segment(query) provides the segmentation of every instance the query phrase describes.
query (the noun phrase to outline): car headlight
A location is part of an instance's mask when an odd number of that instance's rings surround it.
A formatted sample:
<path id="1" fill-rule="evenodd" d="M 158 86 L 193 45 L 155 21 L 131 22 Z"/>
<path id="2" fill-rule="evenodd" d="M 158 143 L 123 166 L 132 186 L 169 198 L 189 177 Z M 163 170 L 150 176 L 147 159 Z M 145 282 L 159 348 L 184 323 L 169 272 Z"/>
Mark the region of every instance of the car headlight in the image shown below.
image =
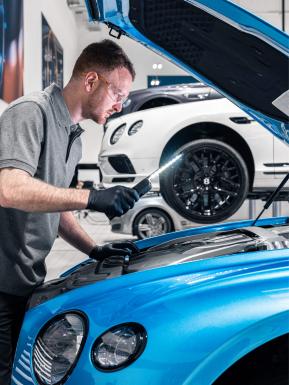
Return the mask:
<path id="1" fill-rule="evenodd" d="M 130 135 L 130 136 L 138 132 L 138 130 L 143 126 L 143 122 L 144 121 L 140 120 L 136 122 L 131 125 L 128 131 L 128 135 Z"/>
<path id="2" fill-rule="evenodd" d="M 64 379 L 71 371 L 76 362 L 85 341 L 86 331 L 86 318 L 79 313 L 73 313 L 71 312 L 58 316 L 44 326 L 38 335 L 33 350 L 33 368 L 38 381 L 41 384 L 53 385 L 58 383 Z"/>
<path id="3" fill-rule="evenodd" d="M 187 98 L 191 99 L 193 101 L 205 100 L 209 98 L 209 93 L 200 93 L 198 94 L 194 93 L 190 94 L 192 93 L 186 93 L 183 95 Z"/>
<path id="4" fill-rule="evenodd" d="M 127 124 L 123 124 L 119 126 L 114 130 L 114 131 L 112 135 L 111 134 L 110 142 L 112 145 L 116 143 L 119 140 L 123 133 L 125 129 L 126 125 Z"/>
<path id="5" fill-rule="evenodd" d="M 131 100 L 129 97 L 123 104 L 124 105 L 121 107 L 126 108 L 131 104 Z"/>
<path id="6" fill-rule="evenodd" d="M 92 353 L 93 362 L 98 369 L 105 371 L 112 371 L 124 368 L 129 365 L 137 359 L 145 349 L 147 338 L 146 330 L 140 324 L 134 323 L 126 323 L 113 327 L 98 337 L 93 346 Z"/>

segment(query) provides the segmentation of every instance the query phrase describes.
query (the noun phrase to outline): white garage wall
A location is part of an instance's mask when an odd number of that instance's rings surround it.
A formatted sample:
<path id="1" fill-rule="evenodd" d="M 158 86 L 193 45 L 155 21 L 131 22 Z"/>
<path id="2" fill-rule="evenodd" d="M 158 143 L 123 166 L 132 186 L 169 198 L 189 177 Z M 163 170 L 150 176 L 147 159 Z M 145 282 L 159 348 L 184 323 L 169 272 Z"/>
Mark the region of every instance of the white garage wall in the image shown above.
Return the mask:
<path id="1" fill-rule="evenodd" d="M 282 30 L 282 0 L 230 0 L 237 4 L 255 14 L 264 19 L 276 27 Z M 285 0 L 285 13 L 286 11 L 285 20 L 285 30 L 289 32 L 289 1 Z"/>
<path id="2" fill-rule="evenodd" d="M 65 0 L 24 0 L 24 93 L 26 94 L 30 92 L 42 89 L 42 20 L 41 13 L 43 13 L 46 19 L 63 48 L 64 64 L 64 83 L 68 82 L 72 67 L 78 53 L 78 45 L 77 27 L 72 13 L 68 8 Z"/>

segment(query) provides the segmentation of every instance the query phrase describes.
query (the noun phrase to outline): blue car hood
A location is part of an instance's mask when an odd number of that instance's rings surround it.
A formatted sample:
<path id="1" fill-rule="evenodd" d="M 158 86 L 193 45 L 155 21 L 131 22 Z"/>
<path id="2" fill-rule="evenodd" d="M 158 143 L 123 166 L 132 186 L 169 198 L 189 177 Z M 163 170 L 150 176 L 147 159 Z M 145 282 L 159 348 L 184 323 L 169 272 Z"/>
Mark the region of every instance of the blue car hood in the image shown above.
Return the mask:
<path id="1" fill-rule="evenodd" d="M 111 28 L 114 35 L 125 34 L 152 49 L 192 74 L 196 78 L 217 90 L 263 125 L 279 138 L 289 142 L 289 73 L 288 69 L 289 43 L 288 35 L 236 5 L 227 0 L 108 0 L 85 0 L 91 20 L 97 20 L 105 23 Z"/>

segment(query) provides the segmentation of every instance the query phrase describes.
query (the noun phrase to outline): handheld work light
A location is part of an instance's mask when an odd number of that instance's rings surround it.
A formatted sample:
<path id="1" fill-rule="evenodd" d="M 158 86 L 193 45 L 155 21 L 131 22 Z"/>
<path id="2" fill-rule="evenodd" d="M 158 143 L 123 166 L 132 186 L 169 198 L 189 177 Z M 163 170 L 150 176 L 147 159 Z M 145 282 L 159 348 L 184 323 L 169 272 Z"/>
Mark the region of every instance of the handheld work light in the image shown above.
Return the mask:
<path id="1" fill-rule="evenodd" d="M 173 158 L 151 174 L 147 177 L 142 180 L 133 187 L 138 193 L 140 197 L 147 193 L 152 187 L 152 185 L 151 180 L 157 176 L 158 176 L 168 168 L 182 157 L 182 154 L 179 154 Z"/>

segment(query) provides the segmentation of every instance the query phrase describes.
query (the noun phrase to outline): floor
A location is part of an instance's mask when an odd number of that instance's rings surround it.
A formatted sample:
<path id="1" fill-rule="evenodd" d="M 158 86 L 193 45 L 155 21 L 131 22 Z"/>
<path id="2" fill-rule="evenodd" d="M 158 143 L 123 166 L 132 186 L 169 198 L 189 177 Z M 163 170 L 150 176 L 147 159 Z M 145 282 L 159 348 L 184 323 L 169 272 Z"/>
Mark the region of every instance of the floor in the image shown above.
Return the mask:
<path id="1" fill-rule="evenodd" d="M 87 258 L 87 256 L 78 251 L 60 238 L 57 238 L 51 251 L 46 259 L 47 271 L 46 281 L 58 277 L 60 273 L 68 269 L 83 260 Z M 100 213 L 88 212 L 80 212 L 75 214 L 81 225 L 91 237 L 95 240 L 97 244 L 103 244 L 114 240 L 127 239 L 134 239 L 133 237 L 114 233 L 111 232 L 109 222 L 105 215 Z"/>

